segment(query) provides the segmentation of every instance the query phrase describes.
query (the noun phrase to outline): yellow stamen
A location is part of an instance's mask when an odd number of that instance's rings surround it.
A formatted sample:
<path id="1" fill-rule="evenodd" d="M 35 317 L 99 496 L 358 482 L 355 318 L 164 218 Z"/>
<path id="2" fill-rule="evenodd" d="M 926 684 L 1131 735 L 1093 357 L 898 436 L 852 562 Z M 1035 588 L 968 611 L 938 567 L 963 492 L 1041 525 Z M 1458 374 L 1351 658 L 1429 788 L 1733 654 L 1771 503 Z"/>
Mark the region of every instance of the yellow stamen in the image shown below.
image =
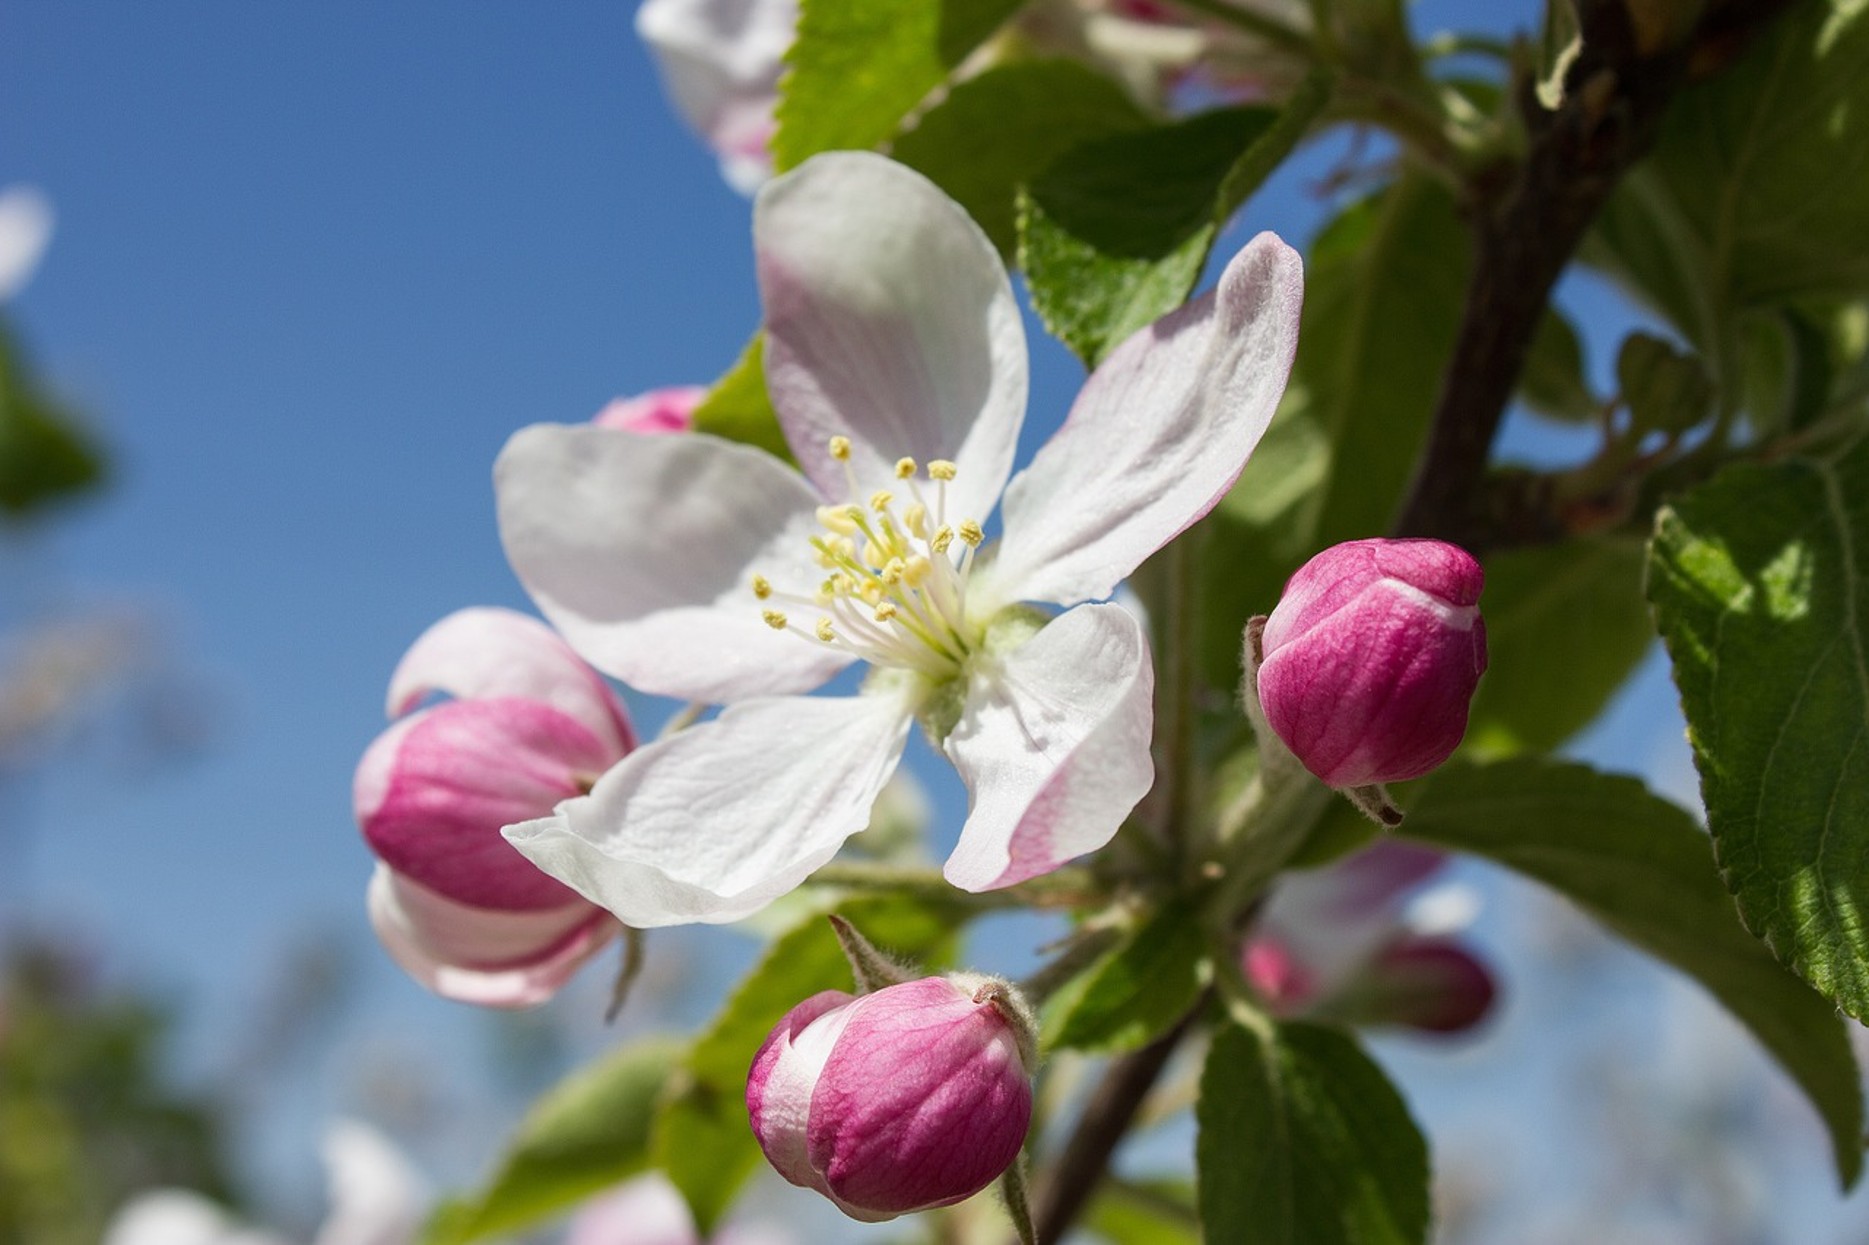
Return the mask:
<path id="1" fill-rule="evenodd" d="M 916 554 L 906 562 L 903 569 L 902 578 L 911 588 L 918 588 L 932 571 L 932 563 L 925 557 Z"/>
<path id="2" fill-rule="evenodd" d="M 931 460 L 928 465 L 928 473 L 931 479 L 944 482 L 952 481 L 956 477 L 957 471 L 956 464 L 948 460 Z"/>
<path id="3" fill-rule="evenodd" d="M 890 559 L 880 570 L 880 578 L 885 585 L 894 586 L 903 580 L 906 567 L 904 561 L 899 557 Z"/>
<path id="4" fill-rule="evenodd" d="M 768 599 L 772 593 L 772 587 L 769 581 L 763 575 L 753 574 L 751 581 L 751 587 L 754 594 L 760 600 Z"/>
<path id="5" fill-rule="evenodd" d="M 881 623 L 891 621 L 898 612 L 895 603 L 884 601 L 876 606 L 873 616 L 875 621 Z"/>
<path id="6" fill-rule="evenodd" d="M 879 513 L 885 512 L 893 501 L 893 495 L 885 490 L 878 490 L 869 497 L 869 507 Z"/>
<path id="7" fill-rule="evenodd" d="M 852 448 L 850 440 L 843 435 L 830 437 L 828 445 L 830 456 L 836 461 L 846 461 L 850 459 Z"/>
<path id="8" fill-rule="evenodd" d="M 833 642 L 836 637 L 834 632 L 832 619 L 828 617 L 820 617 L 816 623 L 815 632 L 818 639 L 827 643 Z"/>
<path id="9" fill-rule="evenodd" d="M 886 553 L 873 542 L 867 540 L 862 547 L 862 559 L 864 564 L 879 570 L 887 561 Z"/>
<path id="10" fill-rule="evenodd" d="M 918 539 L 927 539 L 927 508 L 918 502 L 909 506 L 904 512 L 903 521 L 904 525 L 911 535 Z"/>
<path id="11" fill-rule="evenodd" d="M 909 457 L 901 457 L 895 465 L 895 474 L 898 479 L 908 479 L 915 474 L 917 467 L 914 459 Z"/>
<path id="12" fill-rule="evenodd" d="M 938 554 L 946 552 L 951 545 L 954 538 L 953 529 L 943 524 L 935 533 L 930 542 L 931 549 Z"/>
<path id="13" fill-rule="evenodd" d="M 820 524 L 831 531 L 845 535 L 854 534 L 858 529 L 850 513 L 853 508 L 847 505 L 827 505 L 818 507 L 816 516 Z"/>
<path id="14" fill-rule="evenodd" d="M 984 536 L 983 529 L 976 521 L 969 519 L 962 522 L 958 530 L 959 538 L 970 546 L 977 547 L 983 542 Z"/>
<path id="15" fill-rule="evenodd" d="M 775 630 L 785 630 L 789 624 L 786 614 L 781 611 L 768 609 L 762 612 L 762 617 L 766 624 Z"/>

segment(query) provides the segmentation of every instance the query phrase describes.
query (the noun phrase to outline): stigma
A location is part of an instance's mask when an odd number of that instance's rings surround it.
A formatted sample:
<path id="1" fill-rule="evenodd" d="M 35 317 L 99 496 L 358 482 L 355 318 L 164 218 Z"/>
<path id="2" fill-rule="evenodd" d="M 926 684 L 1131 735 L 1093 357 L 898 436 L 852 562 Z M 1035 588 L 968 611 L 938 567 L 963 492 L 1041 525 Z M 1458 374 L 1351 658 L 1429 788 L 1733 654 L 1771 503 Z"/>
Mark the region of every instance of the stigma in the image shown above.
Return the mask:
<path id="1" fill-rule="evenodd" d="M 816 586 L 777 584 L 761 574 L 752 575 L 749 587 L 765 624 L 816 644 L 839 648 L 876 666 L 911 670 L 939 680 L 956 675 L 980 638 L 964 607 L 974 556 L 985 537 L 980 524 L 970 517 L 948 520 L 946 489 L 959 470 L 951 460 L 931 460 L 924 468 L 909 456 L 895 461 L 889 487 L 860 491 L 851 462 L 851 445 L 845 437 L 832 437 L 827 447 L 829 457 L 843 466 L 849 501 L 819 507 L 816 516 L 821 530 L 809 538 L 816 560 L 826 575 Z M 778 605 L 794 605 L 816 617 L 809 626 L 794 622 Z"/>

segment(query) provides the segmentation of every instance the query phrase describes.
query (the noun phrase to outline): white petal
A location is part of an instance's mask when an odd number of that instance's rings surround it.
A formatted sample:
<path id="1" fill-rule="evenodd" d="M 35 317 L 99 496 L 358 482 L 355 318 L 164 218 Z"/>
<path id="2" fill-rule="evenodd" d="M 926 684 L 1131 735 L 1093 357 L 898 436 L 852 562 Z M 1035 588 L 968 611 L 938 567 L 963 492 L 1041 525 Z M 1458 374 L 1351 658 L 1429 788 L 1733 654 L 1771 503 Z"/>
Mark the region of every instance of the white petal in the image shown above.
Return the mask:
<path id="1" fill-rule="evenodd" d="M 1009 486 L 1003 504 L 1004 538 L 980 588 L 987 599 L 1071 602 L 1106 598 L 1144 559 L 1210 510 L 1234 483 L 1278 405 L 1295 353 L 1303 288 L 1301 258 L 1277 237 L 1262 232 L 1229 263 L 1216 290 L 1131 336 L 1088 379 L 1063 427 Z"/>
<path id="2" fill-rule="evenodd" d="M 1004 267 L 992 245 L 968 214 L 919 173 L 872 153 L 834 152 L 817 156 L 763 188 L 755 206 L 755 243 L 767 334 L 765 370 L 771 396 L 798 462 L 828 497 L 846 497 L 843 469 L 826 452 L 830 437 L 843 434 L 853 441 L 852 463 L 863 491 L 891 483 L 898 458 L 952 460 L 960 471 L 948 488 L 948 519 L 986 521 L 1010 470 L 1027 397 L 1027 357 L 1023 328 Z"/>
<path id="3" fill-rule="evenodd" d="M 34 187 L 16 186 L 0 192 L 0 303 L 7 301 L 22 288 L 32 276 L 51 237 L 54 218 L 49 200 Z"/>
<path id="4" fill-rule="evenodd" d="M 635 751 L 602 777 L 588 797 L 564 802 L 553 816 L 506 828 L 506 837 L 539 868 L 638 928 L 693 922 L 719 923 L 743 918 L 795 887 L 832 856 L 847 837 L 866 827 L 874 800 L 896 766 L 910 719 L 905 705 L 888 695 L 837 698 L 766 698 L 731 706 L 717 718 Z"/>
<path id="5" fill-rule="evenodd" d="M 378 1132 L 356 1121 L 338 1120 L 327 1130 L 323 1150 L 330 1188 L 331 1209 L 313 1245 L 409 1245 L 425 1220 L 430 1196 L 424 1181 L 418 1176 L 402 1153 Z"/>
<path id="6" fill-rule="evenodd" d="M 404 655 L 391 678 L 387 707 L 389 717 L 401 717 L 434 692 L 460 699 L 515 697 L 546 703 L 585 727 L 619 756 L 634 745 L 634 735 L 624 711 L 609 687 L 549 627 L 521 613 L 496 607 L 476 607 L 453 612 L 427 629 Z"/>
<path id="7" fill-rule="evenodd" d="M 616 933 L 615 925 L 582 902 L 543 912 L 499 912 L 455 903 L 378 864 L 370 882 L 367 898 L 369 917 L 382 944 L 399 966 L 436 994 L 455 1001 L 500 1008 L 529 1007 L 545 1001 Z"/>
<path id="8" fill-rule="evenodd" d="M 652 1170 L 586 1202 L 570 1223 L 563 1245 L 701 1245 L 687 1202 L 663 1173 Z"/>
<path id="9" fill-rule="evenodd" d="M 516 433 L 494 468 L 501 534 L 510 562 L 535 601 L 577 652 L 599 669 L 644 691 L 708 702 L 814 688 L 850 660 L 837 651 L 767 626 L 749 584 L 756 571 L 784 589 L 811 594 L 823 578 L 808 543 L 820 499 L 797 473 L 762 451 L 709 436 L 638 435 L 600 427 L 536 425 Z"/>
<path id="10" fill-rule="evenodd" d="M 797 17 L 797 0 L 647 0 L 637 12 L 636 30 L 655 56 L 667 90 L 678 110 L 720 156 L 724 173 L 737 190 L 749 194 L 770 171 L 771 162 L 765 146 L 771 135 L 783 55 L 793 40 Z"/>
<path id="11" fill-rule="evenodd" d="M 1070 609 L 1001 661 L 997 671 L 978 669 L 962 718 L 944 746 L 970 790 L 971 809 L 959 841 L 943 872 L 951 883 L 969 891 L 996 889 L 1051 871 L 1071 858 L 1104 846 L 1150 787 L 1153 673 L 1146 640 L 1138 621 L 1116 605 L 1092 605 Z"/>
<path id="12" fill-rule="evenodd" d="M 140 1194 L 120 1208 L 105 1229 L 101 1245 L 285 1245 L 281 1238 L 245 1227 L 215 1204 L 193 1192 L 179 1189 L 160 1189 Z"/>

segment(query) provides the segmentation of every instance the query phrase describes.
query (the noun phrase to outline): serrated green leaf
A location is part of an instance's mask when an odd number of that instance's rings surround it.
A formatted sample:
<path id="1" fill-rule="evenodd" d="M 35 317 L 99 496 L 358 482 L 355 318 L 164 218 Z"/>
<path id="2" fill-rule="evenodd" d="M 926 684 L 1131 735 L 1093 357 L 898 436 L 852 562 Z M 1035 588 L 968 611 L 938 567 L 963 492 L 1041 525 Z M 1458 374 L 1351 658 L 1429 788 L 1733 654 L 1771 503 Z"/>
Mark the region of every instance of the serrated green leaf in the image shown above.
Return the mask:
<path id="1" fill-rule="evenodd" d="M 1426 1145 L 1403 1100 L 1385 1075 L 1348 1035 L 1320 1026 L 1292 1022 L 1263 1037 L 1231 1024 L 1216 1033 L 1201 1077 L 1197 1150 L 1199 1201 L 1206 1242 L 1215 1245 L 1415 1245 L 1426 1240 L 1429 1221 L 1429 1165 Z"/>
<path id="2" fill-rule="evenodd" d="M 1032 60 L 996 67 L 957 85 L 892 144 L 891 156 L 925 174 L 965 208 L 1007 256 L 1016 246 L 1015 200 L 1017 187 L 1043 172 L 1054 160 L 1084 141 L 1145 127 L 1150 123 L 1121 86 L 1075 61 Z"/>
<path id="3" fill-rule="evenodd" d="M 851 971 L 831 925 L 822 913 L 816 913 L 774 941 L 691 1048 L 655 1117 L 654 1158 L 686 1198 L 703 1233 L 709 1232 L 760 1159 L 744 1102 L 746 1076 L 757 1049 L 786 1012 L 812 994 L 828 989 L 851 990 Z M 966 913 L 958 906 L 890 898 L 848 901 L 836 910 L 882 951 L 931 970 L 947 958 Z"/>
<path id="4" fill-rule="evenodd" d="M 79 424 L 37 385 L 4 322 L 0 320 L 0 514 L 17 518 L 66 496 L 95 487 L 104 476 L 101 450 Z"/>
<path id="5" fill-rule="evenodd" d="M 1869 745 L 1869 441 L 1863 439 L 1836 457 L 1734 467 L 1662 511 L 1651 547 L 1649 591 L 1682 698 L 1720 864 L 1747 924 L 1782 959 L 1857 1019 L 1869 1018 Z"/>
<path id="6" fill-rule="evenodd" d="M 1047 1035 L 1049 1045 L 1103 1052 L 1138 1049 L 1169 1029 L 1191 1009 L 1204 983 L 1203 959 L 1206 949 L 1198 909 L 1192 905 L 1172 905 L 1157 912 L 1087 972 L 1081 990 L 1072 991 L 1070 1007 L 1056 1020 L 1055 1036 Z"/>
<path id="7" fill-rule="evenodd" d="M 1029 184 L 1019 201 L 1019 265 L 1026 275 L 1034 307 L 1049 330 L 1092 367 L 1128 336 L 1181 304 L 1196 284 L 1218 230 L 1298 144 L 1329 98 L 1328 82 L 1313 77 L 1279 110 L 1260 107 L 1217 110 L 1172 124 L 1084 143 L 1068 152 Z"/>
<path id="8" fill-rule="evenodd" d="M 693 425 L 695 430 L 764 449 L 787 462 L 793 461 L 768 394 L 763 371 L 764 330 L 755 333 L 732 366 L 712 387 L 693 412 Z"/>
<path id="9" fill-rule="evenodd" d="M 655 1039 L 632 1044 L 570 1075 L 537 1103 L 517 1130 L 497 1171 L 481 1192 L 445 1203 L 430 1219 L 422 1238 L 424 1245 L 459 1245 L 544 1224 L 586 1198 L 640 1170 L 647 1164 L 652 1114 L 681 1052 L 674 1041 Z"/>
<path id="10" fill-rule="evenodd" d="M 1732 312 L 1819 294 L 1858 294 L 1869 289 L 1869 238 L 1861 224 L 1869 215 L 1869 7 L 1860 0 L 1808 0 L 1769 25 L 1734 65 L 1684 90 L 1671 104 L 1652 153 L 1608 204 L 1589 251 L 1591 258 L 1625 278 L 1705 351 L 1714 352 Z"/>
<path id="11" fill-rule="evenodd" d="M 1643 545 L 1631 539 L 1601 538 L 1499 553 L 1488 558 L 1481 605 L 1487 632 L 1489 666 L 1472 706 L 1465 746 L 1471 755 L 1486 758 L 1553 750 L 1594 720 L 1640 662 L 1653 640 L 1652 624 L 1642 591 Z"/>
<path id="12" fill-rule="evenodd" d="M 924 100 L 966 56 L 1020 6 L 1021 0 L 802 0 L 796 39 L 787 57 L 788 71 L 782 81 L 772 151 L 781 172 L 822 151 L 873 148 L 894 135 L 903 117 Z"/>
<path id="13" fill-rule="evenodd" d="M 1828 1002 L 1786 970 L 1743 928 L 1729 896 L 1721 888 L 1709 840 L 1684 810 L 1651 794 L 1636 779 L 1602 774 L 1581 765 L 1519 759 L 1483 767 L 1450 764 L 1418 788 L 1399 833 L 1410 839 L 1489 858 L 1563 894 L 1629 942 L 1696 980 L 1749 1029 L 1804 1090 L 1830 1129 L 1838 1170 L 1845 1187 L 1855 1182 L 1861 1170 L 1862 1105 L 1856 1065 L 1840 1019 Z"/>

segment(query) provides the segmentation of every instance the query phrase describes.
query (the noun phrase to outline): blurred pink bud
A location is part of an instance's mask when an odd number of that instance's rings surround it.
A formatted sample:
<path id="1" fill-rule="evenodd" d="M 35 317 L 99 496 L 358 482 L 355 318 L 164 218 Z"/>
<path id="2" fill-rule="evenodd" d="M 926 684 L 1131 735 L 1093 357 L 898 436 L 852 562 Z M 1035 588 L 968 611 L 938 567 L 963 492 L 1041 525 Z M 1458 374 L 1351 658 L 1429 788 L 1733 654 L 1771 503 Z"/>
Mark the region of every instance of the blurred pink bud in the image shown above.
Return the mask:
<path id="1" fill-rule="evenodd" d="M 813 995 L 786 1015 L 759 1049 L 749 1074 L 747 1101 L 754 1131 L 771 1164 L 790 1182 L 822 1192 L 853 1218 L 871 1222 L 960 1201 L 984 1188 L 1007 1168 L 1022 1147 L 1032 1113 L 1030 1017 L 1005 983 L 967 975 L 914 980 L 857 997 L 835 990 Z"/>
<path id="2" fill-rule="evenodd" d="M 364 837 L 382 862 L 369 890 L 372 923 L 394 959 L 416 978 L 445 997 L 492 1006 L 526 1006 L 543 1001 L 617 930 L 613 919 L 522 857 L 501 835 L 501 827 L 549 814 L 560 802 L 580 796 L 635 745 L 631 725 L 608 685 L 542 623 L 509 610 L 483 608 L 459 611 L 434 625 L 410 648 L 392 677 L 388 709 L 395 722 L 368 747 L 354 778 L 354 809 Z M 454 699 L 424 708 L 422 702 L 437 693 Z"/>
<path id="3" fill-rule="evenodd" d="M 689 432 L 692 428 L 694 411 L 708 391 L 702 386 L 676 386 L 653 390 L 632 398 L 618 398 L 607 404 L 591 421 L 597 425 L 631 432 L 648 434 Z"/>
<path id="4" fill-rule="evenodd" d="M 1486 964 L 1451 937 L 1403 937 L 1384 948 L 1344 1004 L 1350 1023 L 1392 1024 L 1434 1033 L 1451 1034 L 1464 1031 L 1479 1023 L 1491 1008 L 1497 989 Z"/>
<path id="5" fill-rule="evenodd" d="M 1480 565 L 1462 549 L 1440 541 L 1371 539 L 1337 544 L 1314 557 L 1294 574 L 1264 628 L 1258 694 L 1271 728 L 1309 770 L 1331 787 L 1352 788 L 1416 778 L 1448 759 L 1465 733 L 1469 702 L 1486 664 L 1485 631 L 1477 606 L 1483 579 Z"/>

